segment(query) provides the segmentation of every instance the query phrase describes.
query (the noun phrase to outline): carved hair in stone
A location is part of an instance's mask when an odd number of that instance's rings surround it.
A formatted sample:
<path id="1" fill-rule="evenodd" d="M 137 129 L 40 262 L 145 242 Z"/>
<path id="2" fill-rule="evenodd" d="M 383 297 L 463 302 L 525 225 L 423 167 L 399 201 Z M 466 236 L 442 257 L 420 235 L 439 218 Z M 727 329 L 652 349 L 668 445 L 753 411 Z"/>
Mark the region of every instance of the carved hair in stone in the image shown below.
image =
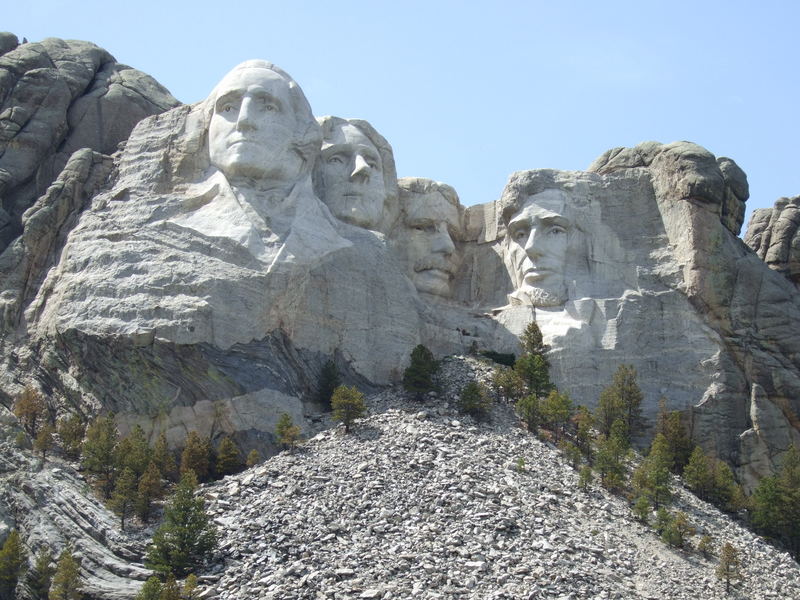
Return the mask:
<path id="1" fill-rule="evenodd" d="M 337 218 L 353 225 L 386 233 L 397 216 L 397 178 L 392 149 L 388 142 L 366 121 L 326 116 L 318 119 L 323 131 L 322 151 L 314 170 L 314 190 Z"/>
<path id="2" fill-rule="evenodd" d="M 407 274 L 419 292 L 448 299 L 452 294 L 453 279 L 458 269 L 461 257 L 455 242 L 462 237 L 463 208 L 460 204 L 456 191 L 449 185 L 423 178 L 404 178 L 399 180 L 400 218 L 392 233 L 393 244 L 406 268 Z"/>

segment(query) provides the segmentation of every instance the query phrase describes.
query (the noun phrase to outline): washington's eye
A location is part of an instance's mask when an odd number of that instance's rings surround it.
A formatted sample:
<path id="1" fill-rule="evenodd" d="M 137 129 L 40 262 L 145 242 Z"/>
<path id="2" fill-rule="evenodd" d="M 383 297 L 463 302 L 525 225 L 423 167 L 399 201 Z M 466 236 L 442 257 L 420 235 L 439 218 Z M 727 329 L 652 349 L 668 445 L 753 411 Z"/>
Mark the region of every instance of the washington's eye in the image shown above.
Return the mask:
<path id="1" fill-rule="evenodd" d="M 552 235 L 558 235 L 566 233 L 566 229 L 562 226 L 558 225 L 554 225 L 550 228 L 549 233 Z"/>
<path id="2" fill-rule="evenodd" d="M 524 229 L 518 229 L 512 233 L 512 237 L 515 241 L 519 242 L 523 242 L 527 239 L 528 235 L 528 230 Z"/>
<path id="3" fill-rule="evenodd" d="M 274 104 L 268 102 L 265 106 L 265 110 L 269 112 L 274 112 L 278 111 L 278 107 Z"/>
<path id="4" fill-rule="evenodd" d="M 432 225 L 428 224 L 419 224 L 414 226 L 413 225 L 413 229 L 420 232 L 427 233 L 434 233 L 436 228 Z"/>
<path id="5" fill-rule="evenodd" d="M 343 164 L 344 160 L 342 156 L 340 155 L 336 154 L 327 158 L 327 162 L 330 164 Z"/>
<path id="6" fill-rule="evenodd" d="M 222 108 L 222 112 L 227 113 L 233 112 L 234 108 L 231 104 L 227 104 Z"/>

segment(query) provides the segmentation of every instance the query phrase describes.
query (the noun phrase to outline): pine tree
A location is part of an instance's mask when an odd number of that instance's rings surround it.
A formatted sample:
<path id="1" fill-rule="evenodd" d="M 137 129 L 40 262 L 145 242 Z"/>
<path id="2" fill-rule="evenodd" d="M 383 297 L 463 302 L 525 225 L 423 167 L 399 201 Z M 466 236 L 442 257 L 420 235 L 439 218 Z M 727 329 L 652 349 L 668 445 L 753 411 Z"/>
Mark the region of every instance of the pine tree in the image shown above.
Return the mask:
<path id="1" fill-rule="evenodd" d="M 698 544 L 697 548 L 698 552 L 700 552 L 704 558 L 708 558 L 709 556 L 713 555 L 714 551 L 713 538 L 709 535 L 705 534 L 701 539 Z"/>
<path id="2" fill-rule="evenodd" d="M 795 557 L 800 556 L 800 452 L 792 444 L 785 455 L 782 467 L 775 476 L 762 478 L 753 495 L 753 523 L 764 534 L 782 541 Z"/>
<path id="3" fill-rule="evenodd" d="M 174 481 L 176 477 L 176 471 L 177 469 L 174 457 L 167 442 L 166 435 L 162 432 L 159 436 L 153 448 L 152 459 L 159 470 L 163 479 L 170 481 Z"/>
<path id="4" fill-rule="evenodd" d="M 545 356 L 540 354 L 524 354 L 515 361 L 514 369 L 525 383 L 528 387 L 529 392 L 539 397 L 546 395 L 553 388 L 549 375 L 549 364 Z"/>
<path id="5" fill-rule="evenodd" d="M 573 410 L 572 401 L 568 394 L 559 392 L 553 388 L 541 405 L 541 409 L 542 419 L 547 427 L 551 429 L 555 435 L 556 441 L 558 441 L 566 426 L 572 414 Z"/>
<path id="6" fill-rule="evenodd" d="M 727 541 L 720 550 L 719 563 L 716 572 L 717 578 L 725 582 L 726 588 L 726 593 L 730 593 L 730 585 L 732 581 L 741 580 L 743 577 L 740 569 L 741 565 L 737 549 Z"/>
<path id="7" fill-rule="evenodd" d="M 243 464 L 241 454 L 235 443 L 226 435 L 221 441 L 217 450 L 216 471 L 217 475 L 221 477 L 230 474 L 236 473 L 242 470 Z"/>
<path id="8" fill-rule="evenodd" d="M 133 511 L 136 502 L 137 492 L 137 481 L 135 473 L 128 467 L 125 467 L 117 477 L 113 493 L 109 502 L 109 507 L 121 518 L 121 529 L 125 531 L 125 522 L 128 517 Z"/>
<path id="9" fill-rule="evenodd" d="M 246 464 L 249 469 L 256 465 L 260 463 L 262 459 L 260 452 L 256 449 L 252 449 L 247 456 Z"/>
<path id="10" fill-rule="evenodd" d="M 181 600 L 181 596 L 180 589 L 173 574 L 169 574 L 165 583 L 162 588 L 159 600 Z"/>
<path id="11" fill-rule="evenodd" d="M 529 432 L 536 433 L 540 422 L 541 415 L 539 398 L 535 394 L 530 394 L 520 399 L 516 405 L 516 409 L 517 413 Z"/>
<path id="12" fill-rule="evenodd" d="M 619 366 L 613 377 L 612 383 L 601 392 L 596 418 L 600 431 L 606 435 L 610 432 L 610 428 L 614 421 L 621 418 L 625 426 L 628 440 L 639 432 L 641 424 L 641 403 L 643 399 L 643 395 L 636 381 L 636 369 L 631 365 L 623 365 Z"/>
<path id="13" fill-rule="evenodd" d="M 48 548 L 44 548 L 37 554 L 34 566 L 29 576 L 29 584 L 36 599 L 46 599 L 51 585 L 52 579 L 56 569 L 51 552 Z"/>
<path id="14" fill-rule="evenodd" d="M 138 593 L 133 600 L 161 600 L 162 585 L 158 577 L 153 576 L 147 579 Z"/>
<path id="15" fill-rule="evenodd" d="M 488 391 L 483 384 L 471 380 L 462 390 L 459 399 L 459 407 L 460 411 L 471 416 L 477 420 L 488 420 L 492 405 L 492 401 Z"/>
<path id="16" fill-rule="evenodd" d="M 124 468 L 128 468 L 134 473 L 137 478 L 141 477 L 148 465 L 152 459 L 152 452 L 147 440 L 145 433 L 141 426 L 136 425 L 130 433 L 120 440 L 117 450 L 117 467 L 121 472 Z"/>
<path id="17" fill-rule="evenodd" d="M 623 482 L 625 471 L 623 460 L 628 450 L 627 441 L 624 436 L 624 425 L 620 419 L 612 427 L 611 434 L 607 437 L 601 437 L 595 457 L 594 467 L 600 474 L 602 484 L 609 489 L 619 488 Z"/>
<path id="18" fill-rule="evenodd" d="M 689 521 L 687 515 L 682 511 L 677 513 L 674 517 L 668 520 L 661 534 L 662 540 L 670 546 L 678 548 L 684 548 L 690 536 L 694 535 L 696 531 Z"/>
<path id="19" fill-rule="evenodd" d="M 59 420 L 57 428 L 58 433 L 64 452 L 68 458 L 75 460 L 80 457 L 81 450 L 81 446 L 85 433 L 86 427 L 80 415 L 73 414 L 66 418 Z"/>
<path id="20" fill-rule="evenodd" d="M 405 390 L 413 394 L 418 401 L 422 400 L 423 395 L 428 392 L 433 390 L 433 375 L 438 368 L 438 364 L 430 350 L 420 343 L 411 351 L 411 358 L 409 366 L 405 369 L 403 377 L 403 385 Z"/>
<path id="21" fill-rule="evenodd" d="M 191 471 L 187 471 L 182 477 L 173 495 L 165 508 L 163 523 L 155 532 L 147 557 L 147 566 L 162 573 L 173 573 L 179 576 L 184 576 L 204 561 L 210 554 L 216 545 L 216 532 L 205 510 L 205 503 L 202 497 L 195 497 L 195 490 L 197 486 L 197 479 Z"/>
<path id="22" fill-rule="evenodd" d="M 200 436 L 198 432 L 193 430 L 189 434 L 186 440 L 181 456 L 180 472 L 182 476 L 190 470 L 193 471 L 198 480 L 202 482 L 207 480 L 210 475 L 210 467 L 211 451 L 210 442 Z"/>
<path id="23" fill-rule="evenodd" d="M 594 419 L 589 409 L 580 404 L 575 412 L 573 419 L 575 427 L 575 442 L 577 446 L 581 451 L 585 459 L 591 463 L 593 459 L 592 436 L 592 428 L 594 424 Z"/>
<path id="24" fill-rule="evenodd" d="M 48 423 L 40 427 L 33 444 L 33 449 L 38 452 L 41 452 L 42 460 L 46 462 L 46 455 L 51 450 L 54 445 L 55 441 L 54 437 L 55 429 L 53 426 Z"/>
<path id="25" fill-rule="evenodd" d="M 80 587 L 81 583 L 79 574 L 80 566 L 79 562 L 73 557 L 71 549 L 67 547 L 62 552 L 58 560 L 55 572 L 52 581 L 48 596 L 49 600 L 80 600 L 82 593 Z"/>
<path id="26" fill-rule="evenodd" d="M 135 509 L 137 515 L 143 522 L 147 522 L 151 514 L 153 501 L 161 497 L 163 493 L 161 479 L 161 475 L 155 463 L 151 462 L 138 482 Z"/>
<path id="27" fill-rule="evenodd" d="M 318 399 L 321 404 L 330 407 L 332 396 L 334 391 L 341 383 L 340 375 L 337 366 L 333 360 L 328 360 L 323 366 L 320 374 Z"/>
<path id="28" fill-rule="evenodd" d="M 713 475 L 709 459 L 700 447 L 696 446 L 691 455 L 688 463 L 684 469 L 683 478 L 689 488 L 699 497 L 704 500 L 708 498 L 713 485 Z"/>
<path id="29" fill-rule="evenodd" d="M 651 504 L 645 496 L 639 496 L 636 500 L 632 509 L 632 511 L 637 520 L 643 523 L 647 524 L 649 520 L 651 512 Z"/>
<path id="30" fill-rule="evenodd" d="M 525 383 L 516 371 L 509 367 L 501 366 L 495 369 L 493 375 L 492 384 L 499 396 L 507 400 L 519 400 L 524 393 L 525 389 Z"/>
<path id="31" fill-rule="evenodd" d="M 540 329 L 535 321 L 531 321 L 526 327 L 526 328 L 519 338 L 524 352 L 528 354 L 537 355 L 544 355 L 548 347 L 543 342 L 543 336 Z"/>
<path id="32" fill-rule="evenodd" d="M 674 473 L 681 474 L 684 468 L 689 461 L 693 449 L 693 445 L 684 425 L 679 411 L 667 411 L 666 400 L 663 396 L 659 402 L 659 411 L 656 423 L 656 433 L 662 434 L 667 441 L 672 458 L 672 464 L 671 469 Z"/>
<path id="33" fill-rule="evenodd" d="M 275 432 L 278 439 L 278 442 L 291 451 L 296 445 L 300 439 L 301 430 L 299 426 L 295 425 L 288 413 L 282 413 L 276 426 Z"/>
<path id="34" fill-rule="evenodd" d="M 349 433 L 350 428 L 355 420 L 362 417 L 366 412 L 366 407 L 363 394 L 356 387 L 338 386 L 334 392 L 331 403 L 333 411 L 332 419 L 343 423 L 345 427 L 345 433 Z"/>
<path id="35" fill-rule="evenodd" d="M 15 590 L 20 577 L 27 565 L 27 554 L 17 530 L 12 530 L 7 537 L 0 551 L 0 600 L 12 600 L 16 597 Z"/>
<path id="36" fill-rule="evenodd" d="M 592 467 L 588 465 L 584 465 L 579 472 L 579 480 L 578 487 L 583 491 L 587 491 L 593 479 L 593 474 Z"/>
<path id="37" fill-rule="evenodd" d="M 47 406 L 44 398 L 38 390 L 29 384 L 23 390 L 17 398 L 13 406 L 13 413 L 19 420 L 25 430 L 31 438 L 35 438 L 40 424 L 45 417 L 47 410 Z"/>
<path id="38" fill-rule="evenodd" d="M 671 457 L 666 439 L 660 432 L 653 441 L 648 455 L 633 474 L 633 486 L 639 493 L 650 501 L 656 510 L 661 505 L 669 501 L 671 496 L 670 487 L 670 475 Z"/>
<path id="39" fill-rule="evenodd" d="M 197 577 L 193 574 L 189 574 L 186 578 L 181 592 L 181 596 L 183 600 L 196 600 L 198 596 L 198 581 Z"/>
<path id="40" fill-rule="evenodd" d="M 116 452 L 119 436 L 112 414 L 104 417 L 99 417 L 90 424 L 86 432 L 86 438 L 82 447 L 82 460 L 84 468 L 94 476 L 102 493 L 104 498 L 109 499 L 114 486 L 116 473 Z"/>

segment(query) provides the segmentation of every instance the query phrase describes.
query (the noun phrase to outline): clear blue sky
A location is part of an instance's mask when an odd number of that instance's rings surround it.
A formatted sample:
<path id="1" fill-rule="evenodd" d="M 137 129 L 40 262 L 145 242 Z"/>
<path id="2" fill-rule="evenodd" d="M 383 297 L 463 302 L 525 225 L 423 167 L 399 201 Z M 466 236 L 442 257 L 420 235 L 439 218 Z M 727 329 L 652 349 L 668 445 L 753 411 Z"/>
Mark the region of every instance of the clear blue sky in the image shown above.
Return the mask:
<path id="1" fill-rule="evenodd" d="M 454 185 L 466 205 L 496 199 L 511 171 L 533 168 L 584 169 L 606 149 L 649 141 L 691 140 L 720 156 L 731 156 L 748 174 L 751 193 L 748 209 L 771 206 L 778 197 L 800 195 L 800 43 L 800 2 L 672 1 L 453 2 L 445 1 L 346 2 L 260 1 L 256 2 L 34 1 L 7 5 L 0 26 L 34 42 L 49 36 L 89 40 L 109 50 L 118 60 L 151 74 L 183 102 L 201 101 L 229 69 L 246 58 L 265 58 L 287 70 L 305 91 L 315 113 L 368 119 L 394 147 L 399 176 L 425 176 Z"/>

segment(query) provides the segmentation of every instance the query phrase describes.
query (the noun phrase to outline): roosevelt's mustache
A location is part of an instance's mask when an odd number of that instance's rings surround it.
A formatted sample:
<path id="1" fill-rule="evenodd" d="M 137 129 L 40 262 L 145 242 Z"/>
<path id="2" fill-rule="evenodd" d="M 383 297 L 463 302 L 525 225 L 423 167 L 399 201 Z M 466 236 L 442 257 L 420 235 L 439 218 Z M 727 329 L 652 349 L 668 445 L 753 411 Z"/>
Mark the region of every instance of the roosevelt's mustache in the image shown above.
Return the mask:
<path id="1" fill-rule="evenodd" d="M 443 257 L 437 256 L 430 256 L 432 257 L 427 257 L 416 262 L 414 266 L 414 271 L 419 272 L 432 269 L 440 270 L 448 273 L 452 275 L 455 271 L 455 265 L 449 260 Z"/>

